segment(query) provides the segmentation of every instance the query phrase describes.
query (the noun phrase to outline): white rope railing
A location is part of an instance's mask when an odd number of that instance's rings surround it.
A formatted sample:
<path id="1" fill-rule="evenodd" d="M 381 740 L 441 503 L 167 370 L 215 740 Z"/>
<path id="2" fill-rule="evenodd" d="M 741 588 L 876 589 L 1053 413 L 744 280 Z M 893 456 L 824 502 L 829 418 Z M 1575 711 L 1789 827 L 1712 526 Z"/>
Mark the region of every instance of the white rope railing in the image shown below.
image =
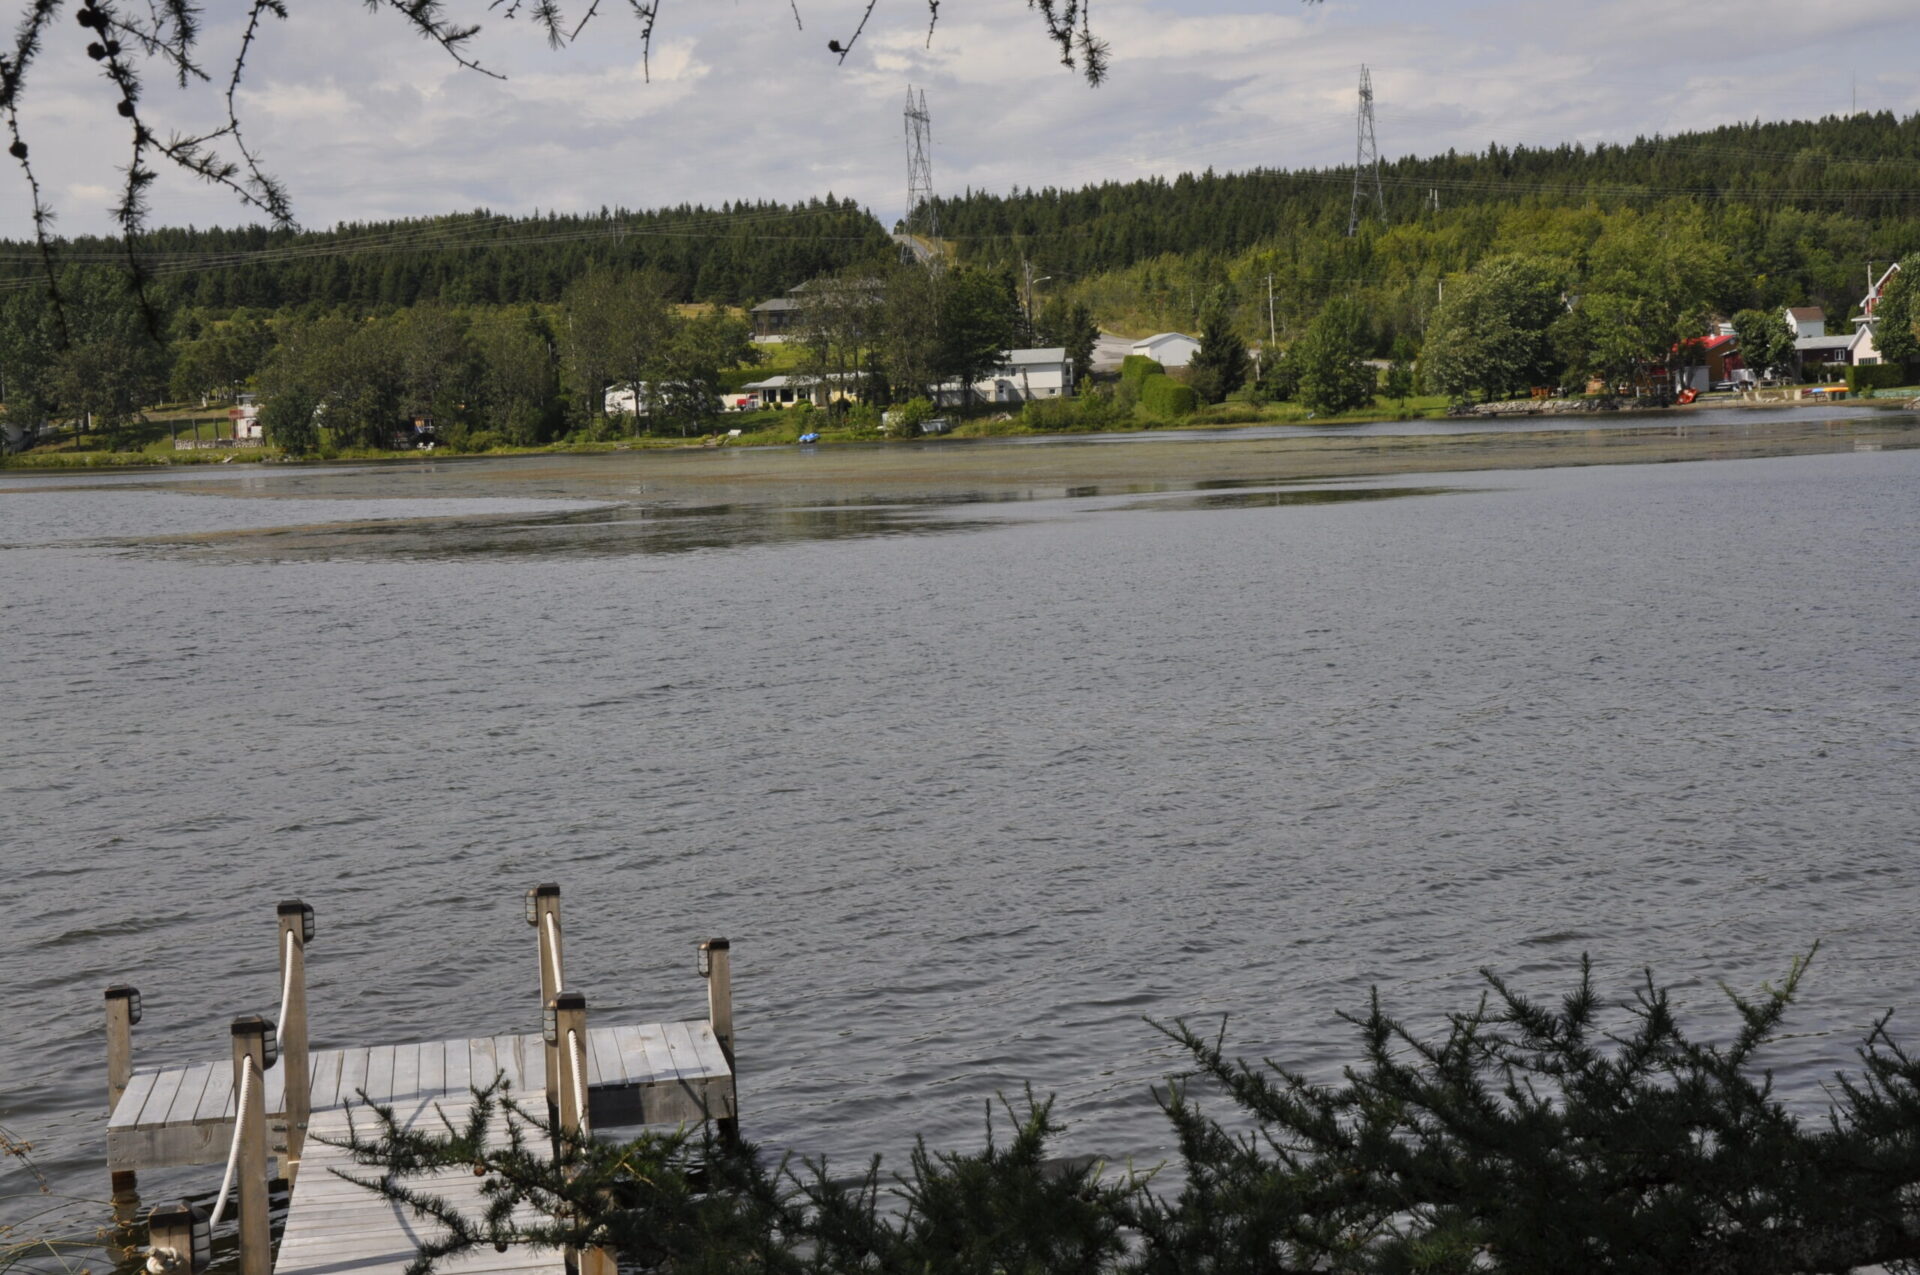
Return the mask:
<path id="1" fill-rule="evenodd" d="M 243 1061 L 240 1087 L 237 1098 L 234 1133 L 223 1179 L 211 1217 L 210 1225 L 217 1228 L 224 1214 L 234 1179 L 244 1131 L 254 1069 L 253 1059 L 249 1054 Z"/>
<path id="2" fill-rule="evenodd" d="M 276 1039 L 284 1039 L 294 971 L 293 954 L 294 937 L 291 929 L 284 931 L 284 947 L 283 962 L 284 970 L 279 1013 L 276 1025 Z"/>
<path id="3" fill-rule="evenodd" d="M 570 1029 L 568 1033 L 568 1042 L 576 1109 L 577 1127 L 583 1134 L 589 1132 L 588 1108 L 588 1097 L 585 1081 L 580 1032 Z"/>
<path id="4" fill-rule="evenodd" d="M 552 984 L 556 992 L 565 986 L 562 975 L 562 961 L 560 947 L 560 938 L 554 913 L 547 911 L 544 920 L 548 940 L 547 947 L 548 961 Z"/>

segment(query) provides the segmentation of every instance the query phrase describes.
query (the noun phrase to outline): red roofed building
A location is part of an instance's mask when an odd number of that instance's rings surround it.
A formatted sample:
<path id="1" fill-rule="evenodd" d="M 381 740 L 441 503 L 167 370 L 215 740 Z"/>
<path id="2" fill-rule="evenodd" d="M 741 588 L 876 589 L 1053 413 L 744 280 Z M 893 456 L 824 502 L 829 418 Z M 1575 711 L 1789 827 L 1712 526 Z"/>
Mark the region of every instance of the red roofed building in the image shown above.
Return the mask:
<path id="1" fill-rule="evenodd" d="M 1704 393 L 1714 385 L 1735 379 L 1733 373 L 1744 366 L 1738 350 L 1738 340 L 1736 336 L 1717 334 L 1689 339 L 1678 344 L 1674 349 L 1673 387 L 1677 391 L 1690 388 Z"/>

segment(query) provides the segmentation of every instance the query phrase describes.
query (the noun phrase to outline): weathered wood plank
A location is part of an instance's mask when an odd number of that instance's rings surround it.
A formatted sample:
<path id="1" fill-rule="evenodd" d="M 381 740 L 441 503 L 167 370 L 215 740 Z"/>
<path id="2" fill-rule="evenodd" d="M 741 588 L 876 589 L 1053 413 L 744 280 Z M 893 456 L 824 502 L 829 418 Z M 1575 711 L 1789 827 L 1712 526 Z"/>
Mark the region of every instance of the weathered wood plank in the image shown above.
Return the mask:
<path id="1" fill-rule="evenodd" d="M 639 1026 L 624 1025 L 612 1028 L 616 1047 L 622 1057 L 622 1067 L 626 1084 L 641 1084 L 649 1082 L 653 1076 L 653 1071 L 648 1059 Z"/>
<path id="2" fill-rule="evenodd" d="M 418 1048 L 417 1081 L 418 1092 L 424 1095 L 435 1095 L 443 1093 L 447 1089 L 446 1078 L 446 1064 L 447 1042 L 443 1041 L 422 1042 Z"/>
<path id="3" fill-rule="evenodd" d="M 145 1123 L 156 1125 L 165 1124 L 167 1115 L 179 1094 L 189 1069 L 169 1069 L 156 1078 L 155 1086 L 147 1104 L 154 1116 Z"/>
<path id="4" fill-rule="evenodd" d="M 342 1051 L 332 1049 L 313 1052 L 310 1085 L 310 1104 L 312 1109 L 317 1111 L 336 1105 L 335 1096 L 338 1091 L 341 1069 Z"/>
<path id="5" fill-rule="evenodd" d="M 131 1077 L 127 1087 L 116 1104 L 109 1118 L 109 1129 L 138 1124 L 140 1111 L 151 1095 L 158 1073 L 153 1071 L 136 1071 Z"/>
<path id="6" fill-rule="evenodd" d="M 396 1100 L 417 1097 L 420 1093 L 420 1056 L 423 1046 L 418 1043 L 408 1043 L 395 1046 L 390 1093 Z"/>
<path id="7" fill-rule="evenodd" d="M 468 1040 L 445 1041 L 445 1089 L 451 1096 L 458 1097 L 469 1092 L 473 1084 Z"/>
<path id="8" fill-rule="evenodd" d="M 205 1063 L 189 1068 L 170 1111 L 164 1122 L 172 1124 L 231 1119 L 230 1107 L 232 1098 L 232 1072 L 230 1063 L 223 1067 L 214 1063 Z"/>
<path id="9" fill-rule="evenodd" d="M 625 1085 L 626 1076 L 613 1029 L 607 1028 L 589 1028 L 587 1035 L 587 1083 L 589 1087 L 611 1084 Z"/>
<path id="10" fill-rule="evenodd" d="M 732 1068 L 711 1025 L 706 1023 L 691 1023 L 692 1033 L 698 1056 L 698 1065 L 701 1073 L 710 1076 L 725 1075 L 731 1078 Z"/>
<path id="11" fill-rule="evenodd" d="M 484 1088 L 495 1081 L 502 1069 L 493 1038 L 489 1037 L 475 1037 L 468 1040 L 472 1082 L 474 1086 Z"/>
<path id="12" fill-rule="evenodd" d="M 668 1048 L 676 1070 L 684 1080 L 691 1081 L 704 1078 L 699 1056 L 688 1024 L 684 1022 L 662 1024 Z"/>
<path id="13" fill-rule="evenodd" d="M 374 1046 L 370 1049 L 366 1087 L 369 1098 L 376 1102 L 385 1103 L 391 1100 L 394 1094 L 394 1075 L 396 1046 L 390 1044 Z"/>
<path id="14" fill-rule="evenodd" d="M 368 1088 L 369 1048 L 357 1047 L 343 1052 L 341 1079 L 336 1101 L 337 1105 L 344 1106 L 350 1102 L 361 1102 L 359 1091 Z"/>
<path id="15" fill-rule="evenodd" d="M 680 1075 L 666 1040 L 664 1025 L 658 1024 L 642 1024 L 637 1029 L 650 1075 L 650 1082 L 656 1084 L 677 1081 Z"/>

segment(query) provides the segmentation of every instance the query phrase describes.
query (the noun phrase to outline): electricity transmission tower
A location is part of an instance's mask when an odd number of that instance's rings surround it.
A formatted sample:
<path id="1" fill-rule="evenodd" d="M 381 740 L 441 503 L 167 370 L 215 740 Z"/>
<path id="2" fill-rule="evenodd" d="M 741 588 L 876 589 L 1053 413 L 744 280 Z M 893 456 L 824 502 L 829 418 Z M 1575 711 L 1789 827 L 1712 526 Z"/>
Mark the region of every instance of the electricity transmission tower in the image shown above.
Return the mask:
<path id="1" fill-rule="evenodd" d="M 908 170 L 908 189 L 904 229 L 907 234 L 916 234 L 930 240 L 938 237 L 938 226 L 932 179 L 930 118 L 923 89 L 917 92 L 909 85 L 905 113 L 905 129 Z"/>
<path id="2" fill-rule="evenodd" d="M 1349 238 L 1356 234 L 1360 219 L 1366 170 L 1371 166 L 1371 181 L 1377 216 L 1383 225 L 1386 221 L 1383 190 L 1379 169 L 1379 158 L 1375 133 L 1374 98 L 1369 69 L 1364 64 L 1360 71 L 1355 171 L 1348 234 Z"/>

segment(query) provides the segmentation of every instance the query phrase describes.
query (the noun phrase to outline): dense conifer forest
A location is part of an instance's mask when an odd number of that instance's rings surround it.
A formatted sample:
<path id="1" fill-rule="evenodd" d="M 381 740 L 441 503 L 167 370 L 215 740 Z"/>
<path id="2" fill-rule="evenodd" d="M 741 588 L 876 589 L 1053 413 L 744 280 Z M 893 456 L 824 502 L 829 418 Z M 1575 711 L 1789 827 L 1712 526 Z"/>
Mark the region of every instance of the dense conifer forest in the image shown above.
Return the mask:
<path id="1" fill-rule="evenodd" d="M 175 306 L 211 310 L 316 306 L 325 309 L 403 307 L 429 300 L 461 305 L 544 303 L 557 300 L 569 283 L 597 267 L 658 273 L 678 300 L 736 304 L 779 293 L 799 280 L 887 255 L 890 245 L 882 226 L 851 201 L 827 195 L 801 204 L 737 203 L 714 209 L 689 205 L 644 212 L 620 210 L 514 218 L 479 211 L 424 219 L 343 225 L 326 232 L 275 231 L 256 226 L 242 229 L 159 229 L 141 238 L 138 247 Z M 80 238 L 60 245 L 61 260 L 119 262 L 126 258 L 119 240 Z M 32 277 L 41 267 L 32 244 L 0 243 L 0 280 Z"/>
<path id="2" fill-rule="evenodd" d="M 1519 252 L 1560 258 L 1578 279 L 1594 242 L 1631 224 L 1662 223 L 1725 252 L 1730 268 L 1706 303 L 1729 314 L 1751 305 L 1818 304 L 1842 320 L 1864 293 L 1869 262 L 1884 266 L 1914 251 L 1920 236 L 1920 118 L 1866 113 L 1811 122 L 1750 123 L 1617 145 L 1489 148 L 1485 152 L 1402 159 L 1382 166 L 1385 224 L 1366 202 L 1358 234 L 1348 237 L 1353 170 L 1264 170 L 995 194 L 972 192 L 938 202 L 939 224 L 966 261 L 1011 264 L 1024 260 L 1086 300 L 1102 323 L 1129 329 L 1196 329 L 1212 289 L 1225 286 L 1248 337 L 1268 335 L 1268 275 L 1273 276 L 1272 332 L 1284 346 L 1333 295 L 1354 295 L 1374 314 L 1382 354 L 1400 334 L 1418 338 L 1444 280 L 1491 256 Z"/>
<path id="3" fill-rule="evenodd" d="M 1820 304 L 1841 315 L 1861 294 L 1869 261 L 1889 262 L 1912 252 L 1920 222 L 1920 118 L 1866 113 L 1811 122 L 1757 122 L 1616 145 L 1501 148 L 1398 160 L 1382 167 L 1386 223 L 1368 215 L 1349 239 L 1352 169 L 1257 170 L 995 194 L 971 191 L 938 201 L 939 224 L 962 262 L 1016 267 L 1022 261 L 1086 296 L 1103 322 L 1158 318 L 1193 327 L 1209 286 L 1227 283 L 1242 291 L 1247 328 L 1265 327 L 1266 274 L 1275 274 L 1276 310 L 1310 317 L 1332 291 L 1423 289 L 1500 251 L 1574 254 L 1614 216 L 1696 212 L 1700 233 L 1732 255 L 1745 291 L 1727 305 Z M 595 265 L 661 272 L 677 300 L 752 304 L 813 276 L 890 256 L 885 227 L 852 201 L 829 195 L 794 204 L 752 203 L 511 218 L 481 211 L 405 221 L 343 225 L 320 233 L 260 229 L 157 229 L 140 242 L 177 307 L 396 307 L 433 299 L 453 304 L 543 304 Z M 0 243 L 0 281 L 30 277 L 40 269 L 31 244 Z M 122 259 L 119 242 L 85 236 L 59 245 L 65 262 Z M 1390 317 L 1396 330 L 1418 328 L 1412 313 Z"/>

